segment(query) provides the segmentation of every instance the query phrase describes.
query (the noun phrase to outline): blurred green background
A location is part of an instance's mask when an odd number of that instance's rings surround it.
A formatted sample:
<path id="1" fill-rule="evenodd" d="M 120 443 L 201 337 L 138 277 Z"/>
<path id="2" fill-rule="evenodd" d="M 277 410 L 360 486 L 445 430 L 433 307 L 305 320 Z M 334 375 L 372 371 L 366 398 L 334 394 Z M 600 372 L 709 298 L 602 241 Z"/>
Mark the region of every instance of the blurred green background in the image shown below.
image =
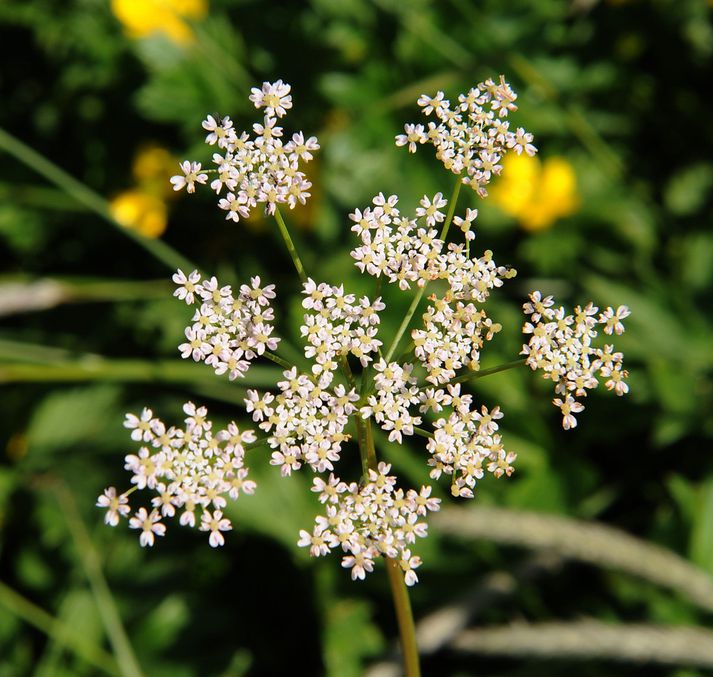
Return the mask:
<path id="1" fill-rule="evenodd" d="M 488 200 L 462 195 L 458 210 L 478 206 L 476 254 L 488 248 L 520 273 L 489 301 L 489 314 L 505 328 L 484 351 L 484 368 L 514 359 L 521 348 L 522 300 L 536 287 L 567 304 L 629 305 L 628 332 L 614 343 L 626 356 L 632 393 L 621 400 L 604 391 L 593 393 L 575 431 L 562 431 L 548 383 L 524 369 L 479 380 L 473 389 L 479 402 L 503 407 L 505 446 L 518 452 L 517 471 L 511 479 L 482 481 L 472 502 L 458 504 L 474 522 L 473 532 L 435 524 L 419 550 L 425 561 L 411 599 L 423 634 L 424 674 L 447 675 L 688 675 L 711 674 L 713 643 L 703 629 L 713 621 L 713 198 L 713 132 L 707 95 L 713 81 L 713 4 L 704 0 L 442 1 L 353 0 L 269 3 L 245 0 L 3 0 L 0 4 L 0 383 L 0 676 L 126 674 L 133 654 L 146 675 L 270 675 L 302 670 L 307 675 L 394 674 L 395 623 L 384 571 L 353 584 L 335 556 L 314 562 L 295 546 L 299 528 L 308 528 L 318 508 L 306 474 L 282 480 L 259 449 L 249 461 L 259 489 L 229 509 L 235 525 L 223 550 L 209 549 L 205 535 L 172 528 L 153 550 L 140 549 L 134 531 L 106 528 L 94 501 L 106 485 L 127 486 L 122 457 L 135 449 L 122 425 L 124 413 L 149 406 L 169 424 L 180 424 L 185 400 L 205 403 L 216 421 L 239 420 L 246 383 L 229 383 L 177 356 L 188 309 L 173 298 L 163 242 L 227 284 L 258 274 L 278 285 L 280 333 L 299 346 L 300 304 L 288 301 L 299 286 L 271 222 L 258 217 L 237 225 L 224 220 L 210 191 L 174 196 L 167 181 L 184 158 L 211 162 L 200 124 L 207 113 L 227 114 L 246 129 L 258 118 L 247 97 L 251 86 L 281 78 L 293 86 L 294 107 L 284 126 L 318 136 L 323 149 L 307 168 L 315 192 L 306 209 L 288 213 L 310 275 L 357 292 L 372 293 L 351 263 L 348 213 L 382 190 L 413 206 L 421 195 L 450 190 L 452 179 L 424 148 L 414 156 L 392 145 L 404 122 L 418 121 L 417 96 L 443 89 L 449 98 L 502 72 L 520 96 L 513 123 L 534 132 L 539 160 L 508 163 Z M 382 454 L 411 485 L 427 481 L 419 439 L 403 447 L 381 443 Z M 652 663 L 625 657 L 626 647 L 655 626 L 666 626 L 643 653 Z M 248 385 L 274 383 L 276 370 L 265 365 L 250 371 Z M 601 521 L 614 529 L 602 532 L 571 520 Z M 666 659 L 664 647 L 678 638 L 679 651 Z M 516 631 L 533 631 L 538 640 L 528 645 Z M 407 307 L 410 298 L 392 295 L 392 307 Z M 582 656 L 565 655 L 567 636 Z M 464 628 L 477 628 L 469 647 Z M 400 316 L 382 329 L 392 335 Z M 600 634 L 613 627 L 616 641 Z"/>

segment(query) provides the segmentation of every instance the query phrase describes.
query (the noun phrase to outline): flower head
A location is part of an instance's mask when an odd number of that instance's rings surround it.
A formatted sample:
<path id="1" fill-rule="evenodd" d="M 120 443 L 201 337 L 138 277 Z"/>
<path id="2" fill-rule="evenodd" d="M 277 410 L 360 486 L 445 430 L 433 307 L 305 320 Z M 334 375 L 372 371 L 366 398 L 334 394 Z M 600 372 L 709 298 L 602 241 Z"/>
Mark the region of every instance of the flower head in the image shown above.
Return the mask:
<path id="1" fill-rule="evenodd" d="M 258 203 L 264 204 L 266 213 L 274 214 L 277 206 L 283 204 L 292 210 L 299 204 L 304 205 L 310 196 L 311 183 L 301 169 L 301 165 L 313 159 L 313 155 L 320 147 L 316 137 L 305 138 L 302 132 L 294 133 L 288 142 L 283 142 L 284 131 L 277 123 L 292 107 L 291 86 L 278 79 L 275 83 L 264 82 L 261 88 L 253 88 L 249 98 L 257 108 L 265 110 L 262 122 L 253 124 L 253 135 L 236 130 L 230 117 L 208 115 L 201 125 L 207 132 L 206 143 L 219 149 L 213 156 L 215 178 L 210 185 L 218 195 L 225 194 L 217 200 L 219 208 L 226 212 L 225 219 L 237 222 L 248 217 Z M 184 174 L 170 178 L 175 190 L 186 187 L 188 192 L 194 192 L 196 183 L 205 183 L 207 175 L 200 172 L 201 164 L 185 161 L 181 166 Z"/>
<path id="2" fill-rule="evenodd" d="M 423 94 L 418 101 L 424 115 L 435 118 L 437 122 L 429 122 L 427 129 L 422 125 L 406 124 L 403 133 L 396 137 L 396 146 L 408 146 L 409 152 L 416 152 L 418 145 L 429 144 L 434 146 L 437 157 L 447 169 L 456 174 L 464 174 L 463 183 L 470 186 L 481 198 L 487 195 L 486 185 L 502 171 L 501 159 L 511 150 L 518 154 L 535 155 L 536 149 L 532 143 L 533 137 L 522 128 L 511 131 L 509 123 L 505 118 L 518 107 L 514 104 L 517 96 L 501 76 L 499 82 L 487 80 L 458 97 L 458 104 L 452 110 L 450 102 L 440 90 L 434 98 Z"/>
<path id="3" fill-rule="evenodd" d="M 568 315 L 562 306 L 555 308 L 552 296 L 544 297 L 536 290 L 522 307 L 531 320 L 523 325 L 523 333 L 530 336 L 528 344 L 524 345 L 521 354 L 526 355 L 526 364 L 534 370 L 542 370 L 543 377 L 553 381 L 555 394 L 559 395 L 552 403 L 562 411 L 562 426 L 566 431 L 578 425 L 574 415 L 583 411 L 584 405 L 575 398 L 587 397 L 587 391 L 598 386 L 597 376 L 607 379 L 605 386 L 620 396 L 629 391 L 625 380 L 629 373 L 622 368 L 623 354 L 613 352 L 613 346 L 605 345 L 603 349 L 593 345 L 592 340 L 597 337 L 596 325 L 602 325 L 605 333 L 618 335 L 624 332 L 623 320 L 631 314 L 627 306 L 619 306 L 615 312 L 610 306 L 597 317 L 598 308 L 591 303 L 584 307 L 577 306 L 572 315 Z"/>

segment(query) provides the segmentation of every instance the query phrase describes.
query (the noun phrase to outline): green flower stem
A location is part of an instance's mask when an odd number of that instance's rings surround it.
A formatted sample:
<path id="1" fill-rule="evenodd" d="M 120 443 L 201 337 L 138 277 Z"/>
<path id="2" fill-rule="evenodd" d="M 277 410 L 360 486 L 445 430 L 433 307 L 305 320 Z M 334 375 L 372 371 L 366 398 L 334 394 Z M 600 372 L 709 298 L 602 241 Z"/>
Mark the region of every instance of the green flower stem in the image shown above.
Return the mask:
<path id="1" fill-rule="evenodd" d="M 514 368 L 527 365 L 526 364 L 525 358 L 522 358 L 487 369 L 476 371 L 470 371 L 452 380 L 451 383 L 455 384 L 477 379 Z"/>
<path id="2" fill-rule="evenodd" d="M 403 656 L 404 669 L 406 677 L 420 677 L 420 669 L 414 622 L 408 592 L 404 582 L 402 570 L 397 560 L 384 557 L 396 615 Z M 364 476 L 368 476 L 368 470 L 376 470 L 378 464 L 370 420 L 364 420 L 357 414 L 356 419 L 363 472 Z"/>
<path id="3" fill-rule="evenodd" d="M 462 184 L 462 180 L 459 173 L 456 177 L 455 183 L 449 203 L 449 208 L 439 238 L 444 241 L 446 240 L 448 233 L 455 211 Z"/>
<path id="4" fill-rule="evenodd" d="M 410 355 L 414 351 L 415 347 L 415 342 L 411 341 L 401 354 L 399 356 L 396 360 L 400 363 L 404 361 L 406 357 Z"/>
<path id="5" fill-rule="evenodd" d="M 385 558 L 388 577 L 397 618 L 403 657 L 404 670 L 406 677 L 420 677 L 420 668 L 413 616 L 409 597 L 403 577 L 403 572 L 398 562 L 390 558 Z"/>
<path id="6" fill-rule="evenodd" d="M 422 437 L 427 438 L 429 439 L 434 437 L 433 433 L 425 429 L 420 427 L 414 426 L 414 433 Z"/>
<path id="7" fill-rule="evenodd" d="M 389 362 L 396 350 L 400 341 L 408 326 L 425 292 L 427 284 L 426 282 L 419 290 L 408 309 L 406 314 L 401 323 L 384 359 Z M 454 215 L 456 206 L 462 183 L 460 175 L 457 175 L 456 182 L 450 200 L 450 204 L 444 224 L 440 235 L 440 239 L 445 240 Z"/>
<path id="8" fill-rule="evenodd" d="M 252 442 L 242 445 L 244 450 L 246 451 L 250 450 L 264 446 L 268 444 L 269 436 L 264 436 L 266 437 L 259 438 Z"/>
<path id="9" fill-rule="evenodd" d="M 384 359 L 388 363 L 396 350 L 400 341 L 408 326 L 425 292 L 426 285 L 424 284 L 413 299 L 401 323 Z"/>
<path id="10" fill-rule="evenodd" d="M 115 659 L 102 648 L 91 643 L 86 636 L 78 633 L 73 629 L 12 589 L 0 580 L 0 606 L 4 607 L 12 614 L 46 634 L 51 640 L 73 652 L 88 663 L 111 675 L 120 675 Z"/>
<path id="11" fill-rule="evenodd" d="M 263 356 L 271 361 L 287 370 L 291 369 L 295 366 L 290 363 L 279 356 L 269 351 L 264 351 Z"/>
<path id="12" fill-rule="evenodd" d="M 301 282 L 304 284 L 307 280 L 307 276 L 300 258 L 296 250 L 295 246 L 288 229 L 282 216 L 280 210 L 276 207 L 274 215 L 284 242 L 292 259 Z"/>
<path id="13" fill-rule="evenodd" d="M 378 463 L 375 448 L 372 429 L 370 420 L 365 421 L 366 443 L 366 451 L 368 466 L 369 469 L 376 470 Z"/>
<path id="14" fill-rule="evenodd" d="M 31 168 L 64 191 L 81 204 L 114 226 L 124 235 L 131 239 L 172 270 L 179 268 L 189 271 L 198 268 L 193 263 L 160 239 L 147 238 L 136 231 L 126 227 L 114 218 L 107 202 L 103 197 L 73 177 L 43 156 L 4 130 L 0 128 L 0 149 L 4 150 L 21 162 Z"/>
<path id="15" fill-rule="evenodd" d="M 366 422 L 358 413 L 354 416 L 357 432 L 357 439 L 362 469 L 362 477 L 364 478 L 368 477 L 369 461 L 367 450 L 366 435 Z"/>
<path id="16" fill-rule="evenodd" d="M 342 354 L 339 359 L 340 366 L 351 388 L 356 388 L 356 383 L 348 361 L 347 354 Z"/>
<path id="17" fill-rule="evenodd" d="M 109 640 L 117 660 L 121 673 L 125 677 L 141 677 L 143 674 L 123 625 L 121 618 L 102 570 L 99 554 L 93 544 L 70 493 L 64 485 L 58 484 L 53 488 L 74 540 L 83 567 Z"/>

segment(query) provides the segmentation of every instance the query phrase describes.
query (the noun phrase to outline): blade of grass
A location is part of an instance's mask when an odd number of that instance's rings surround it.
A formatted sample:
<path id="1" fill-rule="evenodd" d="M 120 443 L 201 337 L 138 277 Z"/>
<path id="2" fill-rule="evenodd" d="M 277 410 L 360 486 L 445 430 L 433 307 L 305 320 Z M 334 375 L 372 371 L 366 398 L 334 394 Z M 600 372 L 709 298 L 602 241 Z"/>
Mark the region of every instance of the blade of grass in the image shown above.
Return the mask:
<path id="1" fill-rule="evenodd" d="M 144 301 L 149 299 L 169 297 L 172 293 L 171 286 L 166 281 L 140 281 L 136 282 L 115 280 L 67 280 L 51 278 L 39 279 L 0 279 L 0 317 L 16 314 L 47 310 L 66 303 L 139 300 Z"/>
<path id="2" fill-rule="evenodd" d="M 84 525 L 73 498 L 66 486 L 59 482 L 53 482 L 53 489 L 75 543 L 79 557 L 108 637 L 123 677 L 142 677 L 143 673 L 137 660 L 110 590 L 103 573 L 99 556 Z"/>
<path id="3" fill-rule="evenodd" d="M 563 622 L 524 623 L 518 622 L 505 627 L 476 628 L 465 631 L 452 642 L 450 646 L 464 652 L 491 655 L 548 659 L 613 660 L 645 665 L 651 670 L 651 664 L 700 666 L 709 668 L 713 667 L 713 632 L 707 628 L 693 627 L 662 626 L 651 624 L 612 624 L 590 619 L 570 621 Z"/>
<path id="4" fill-rule="evenodd" d="M 448 508 L 434 515 L 430 521 L 440 532 L 467 538 L 483 539 L 498 543 L 554 552 L 563 557 L 621 571 L 677 592 L 702 609 L 713 612 L 713 578 L 705 571 L 668 549 L 635 537 L 608 525 L 565 517 L 519 510 L 481 506 L 476 508 Z"/>
<path id="5" fill-rule="evenodd" d="M 100 647 L 88 642 L 85 637 L 77 634 L 71 628 L 54 617 L 35 604 L 24 597 L 0 580 L 0 605 L 4 606 L 9 612 L 47 635 L 55 642 L 66 647 L 87 662 L 111 675 L 120 675 L 114 657 Z"/>
<path id="6" fill-rule="evenodd" d="M 100 195 L 76 179 L 42 155 L 0 127 L 0 148 L 8 153 L 74 198 L 79 203 L 83 205 L 119 230 L 124 235 L 130 238 L 154 257 L 172 270 L 179 268 L 189 271 L 198 268 L 193 263 L 162 240 L 145 237 L 135 230 L 127 228 L 115 219 L 111 213 L 108 202 Z"/>

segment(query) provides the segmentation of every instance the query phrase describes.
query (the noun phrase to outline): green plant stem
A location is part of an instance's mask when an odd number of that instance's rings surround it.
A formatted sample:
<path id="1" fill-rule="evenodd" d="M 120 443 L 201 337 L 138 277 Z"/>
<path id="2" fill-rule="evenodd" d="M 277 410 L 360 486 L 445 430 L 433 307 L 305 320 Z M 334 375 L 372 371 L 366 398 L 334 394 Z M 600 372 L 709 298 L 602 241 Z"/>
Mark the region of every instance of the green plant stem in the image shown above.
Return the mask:
<path id="1" fill-rule="evenodd" d="M 485 377 L 497 373 L 522 366 L 526 366 L 526 361 L 524 357 L 520 359 L 516 360 L 484 370 L 474 371 L 470 371 L 456 378 L 451 381 L 452 384 L 460 383 Z"/>
<path id="2" fill-rule="evenodd" d="M 152 381 L 172 384 L 179 383 L 209 385 L 215 383 L 215 373 L 192 363 L 184 363 L 173 360 L 156 360 L 108 359 L 92 355 L 69 361 L 47 361 L 43 364 L 9 363 L 0 362 L 0 383 L 21 382 L 88 381 L 103 380 L 117 382 L 141 382 Z M 274 384 L 275 371 L 274 367 L 262 367 L 258 365 L 251 367 L 250 373 L 254 378 L 248 380 L 246 386 L 270 386 Z"/>
<path id="3" fill-rule="evenodd" d="M 0 605 L 4 606 L 8 611 L 39 630 L 56 642 L 73 651 L 88 663 L 112 675 L 119 675 L 115 659 L 108 653 L 101 648 L 88 641 L 86 637 L 78 634 L 69 626 L 51 615 L 21 595 L 0 580 Z"/>
<path id="4" fill-rule="evenodd" d="M 408 326 L 425 292 L 426 285 L 424 284 L 413 299 L 386 354 L 384 359 L 388 363 L 396 350 L 400 341 Z"/>
<path id="5" fill-rule="evenodd" d="M 47 361 L 37 364 L 0 362 L 0 384 L 13 383 L 56 383 L 65 382 L 88 383 L 92 382 L 181 384 L 200 396 L 232 404 L 243 404 L 247 387 L 273 387 L 276 379 L 276 372 L 272 367 L 251 366 L 249 382 L 238 385 L 229 382 L 216 383 L 214 373 L 197 365 L 166 360 L 152 362 L 139 360 L 109 360 L 96 356 L 85 356 L 79 360 L 57 362 Z"/>
<path id="6" fill-rule="evenodd" d="M 351 388 L 356 388 L 356 383 L 351 369 L 349 364 L 347 354 L 340 355 L 339 362 L 342 370 L 346 378 L 348 383 Z"/>
<path id="7" fill-rule="evenodd" d="M 370 419 L 365 422 L 365 430 L 366 448 L 367 464 L 369 469 L 376 470 L 378 465 L 373 436 L 373 433 Z"/>
<path id="8" fill-rule="evenodd" d="M 0 149 L 4 150 L 21 162 L 31 168 L 64 191 L 78 202 L 114 226 L 124 235 L 131 239 L 172 270 L 179 268 L 189 271 L 198 268 L 193 263 L 160 239 L 147 238 L 136 231 L 126 227 L 114 218 L 107 202 L 103 197 L 76 179 L 46 158 L 4 130 L 0 128 Z"/>
<path id="9" fill-rule="evenodd" d="M 355 416 L 355 421 L 357 432 L 357 439 L 362 469 L 362 477 L 364 478 L 368 477 L 369 464 L 369 460 L 367 452 L 366 439 L 366 421 L 357 413 Z"/>
<path id="10" fill-rule="evenodd" d="M 59 483 L 55 485 L 54 490 L 70 531 L 74 539 L 81 561 L 109 640 L 117 660 L 121 673 L 125 677 L 142 677 L 142 672 L 122 623 L 120 616 L 102 570 L 99 556 L 92 542 L 71 495 L 66 487 Z"/>
<path id="11" fill-rule="evenodd" d="M 290 363 L 279 356 L 269 351 L 264 351 L 263 356 L 276 364 L 288 370 L 293 368 L 295 366 Z"/>
<path id="12" fill-rule="evenodd" d="M 444 241 L 446 240 L 448 233 L 455 211 L 462 184 L 462 180 L 460 174 L 456 175 L 455 183 L 449 203 L 449 208 L 439 238 Z"/>
<path id="13" fill-rule="evenodd" d="M 403 577 L 403 572 L 398 562 L 390 558 L 385 558 L 387 572 L 398 623 L 400 639 L 403 657 L 404 670 L 406 677 L 420 677 L 420 668 L 414 621 L 409 597 Z"/>
<path id="14" fill-rule="evenodd" d="M 408 326 L 425 292 L 427 283 L 421 287 L 411 303 L 384 358 L 386 362 L 389 362 L 396 350 L 400 341 Z M 456 182 L 451 196 L 449 209 L 440 235 L 440 239 L 445 240 L 454 215 L 456 206 L 462 183 L 460 175 L 456 176 Z"/>
<path id="15" fill-rule="evenodd" d="M 420 427 L 414 426 L 414 433 L 422 437 L 427 438 L 429 439 L 434 437 L 433 433 L 425 429 Z"/>
<path id="16" fill-rule="evenodd" d="M 307 276 L 288 229 L 279 209 L 276 207 L 274 215 L 284 242 L 291 257 L 301 282 L 304 284 L 307 280 Z"/>

